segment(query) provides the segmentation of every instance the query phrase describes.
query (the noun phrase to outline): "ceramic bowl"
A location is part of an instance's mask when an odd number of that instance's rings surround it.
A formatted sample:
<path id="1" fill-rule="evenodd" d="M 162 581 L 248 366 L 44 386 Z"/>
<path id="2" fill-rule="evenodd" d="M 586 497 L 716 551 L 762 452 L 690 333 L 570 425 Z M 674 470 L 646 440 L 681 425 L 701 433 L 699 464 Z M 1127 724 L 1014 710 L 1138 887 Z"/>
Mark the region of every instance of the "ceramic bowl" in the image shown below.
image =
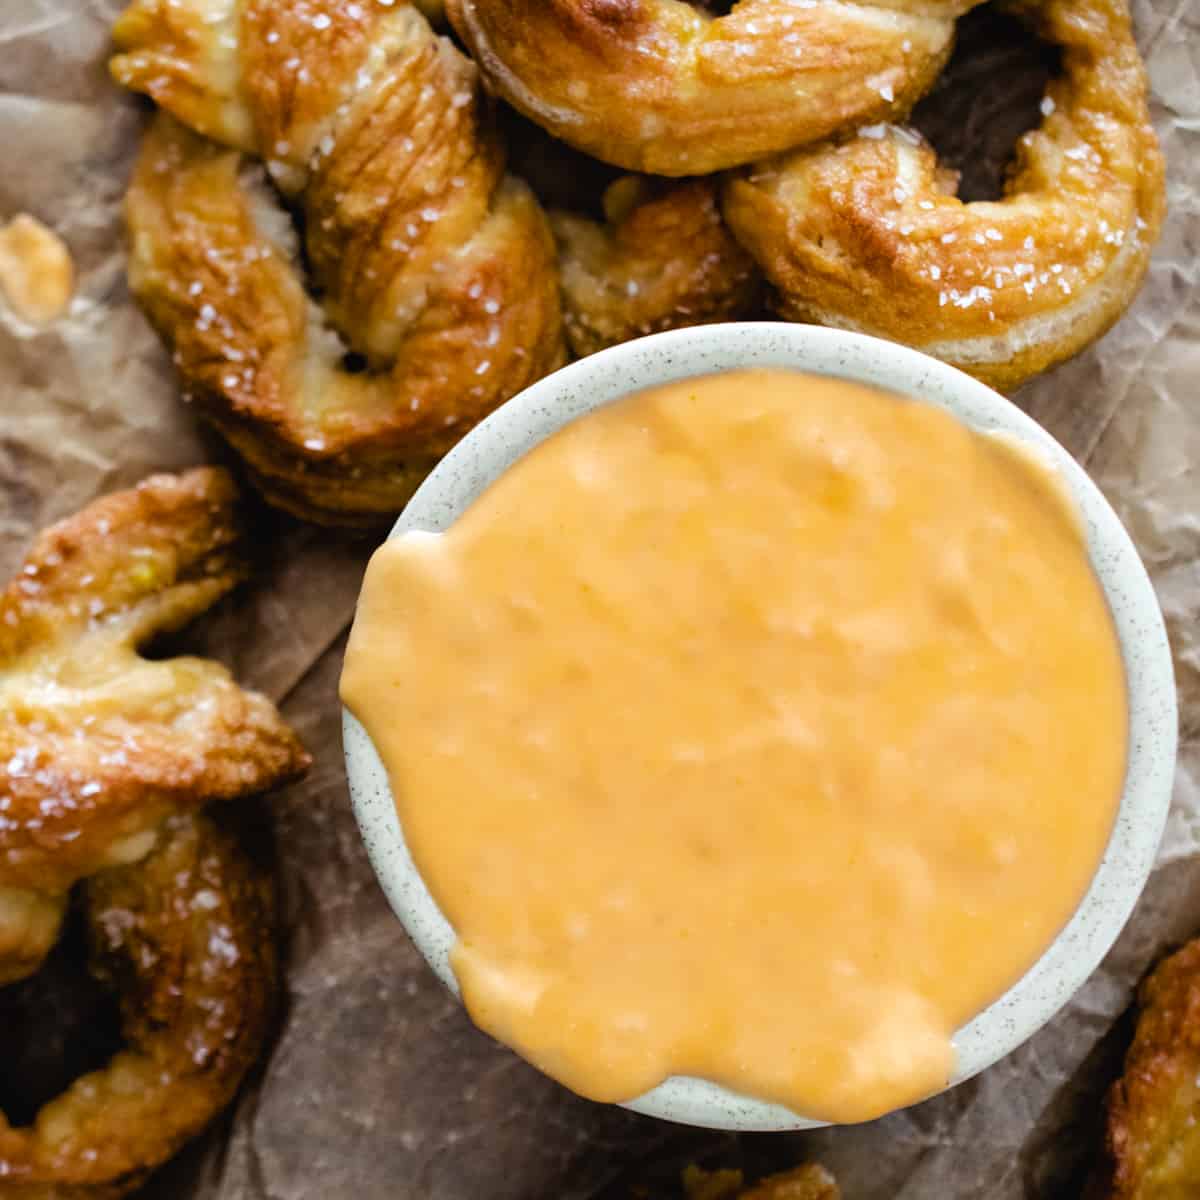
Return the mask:
<path id="1" fill-rule="evenodd" d="M 1038 961 L 1011 989 L 959 1030 L 954 1037 L 958 1066 L 949 1086 L 960 1084 L 1019 1046 L 1057 1012 L 1095 969 L 1123 927 L 1150 872 L 1167 815 L 1176 749 L 1175 691 L 1170 653 L 1157 600 L 1137 552 L 1107 501 L 1069 454 L 1038 425 L 1005 398 L 961 372 L 911 349 L 858 334 L 797 324 L 735 323 L 663 333 L 620 345 L 563 368 L 509 401 L 467 435 L 427 478 L 391 531 L 393 537 L 411 529 L 444 531 L 485 488 L 535 445 L 580 415 L 643 388 L 739 367 L 790 368 L 845 378 L 900 393 L 946 409 L 975 429 L 1003 433 L 1040 452 L 1055 467 L 1084 517 L 1091 560 L 1104 588 L 1118 631 L 1129 691 L 1129 763 L 1118 814 L 1103 860 L 1074 916 Z M 387 897 L 413 940 L 445 985 L 458 993 L 447 958 L 455 935 L 424 885 L 406 847 L 383 766 L 361 724 L 344 714 L 344 744 L 353 806 L 367 849 Z M 675 1076 L 627 1105 L 636 1112 L 700 1126 L 738 1130 L 793 1130 L 821 1125 L 779 1106 L 756 1100 L 703 1080 Z"/>

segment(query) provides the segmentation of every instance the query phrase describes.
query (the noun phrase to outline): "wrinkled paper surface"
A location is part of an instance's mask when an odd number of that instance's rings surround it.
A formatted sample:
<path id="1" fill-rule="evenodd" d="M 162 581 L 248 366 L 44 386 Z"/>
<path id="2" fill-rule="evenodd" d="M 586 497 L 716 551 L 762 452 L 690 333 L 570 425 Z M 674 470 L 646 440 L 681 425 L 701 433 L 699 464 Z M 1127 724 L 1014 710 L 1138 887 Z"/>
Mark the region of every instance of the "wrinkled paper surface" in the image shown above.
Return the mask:
<path id="1" fill-rule="evenodd" d="M 1170 626 L 1181 697 L 1182 739 L 1175 802 L 1158 868 L 1133 919 L 1108 960 L 1062 1014 L 1022 1049 L 954 1092 L 869 1125 L 794 1135 L 734 1136 L 676 1127 L 575 1098 L 475 1031 L 412 949 L 374 882 L 353 823 L 344 781 L 336 687 L 344 636 L 369 546 L 345 535 L 308 529 L 261 510 L 254 513 L 256 580 L 201 624 L 192 642 L 230 663 L 243 680 L 278 699 L 317 758 L 309 779 L 267 801 L 278 844 L 287 938 L 287 999 L 276 1044 L 233 1111 L 150 1182 L 147 1195 L 185 1200 L 540 1200 L 615 1200 L 646 1184 L 650 1195 L 669 1197 L 684 1162 L 744 1167 L 755 1174 L 816 1155 L 838 1174 L 848 1200 L 1075 1197 L 1095 1141 L 1102 1095 L 1124 1051 L 1132 987 L 1162 949 L 1200 930 L 1200 419 L 1200 13 L 1190 0 L 1135 0 L 1136 26 L 1152 79 L 1155 119 L 1170 162 L 1169 220 L 1143 293 L 1117 328 L 1083 357 L 1026 388 L 1017 399 L 1084 463 L 1124 518 L 1148 564 Z M 124 276 L 120 201 L 145 108 L 109 85 L 103 63 L 117 0 L 5 0 L 0 11 L 0 220 L 31 211 L 66 239 L 79 272 L 79 289 L 67 316 L 47 329 L 30 328 L 0 302 L 0 568 L 7 577 L 35 529 L 151 472 L 225 456 L 179 401 L 168 358 L 129 299 Z M 920 117 L 972 186 L 972 163 L 1010 146 L 1045 80 L 1031 54 L 997 44 L 985 26 Z"/>

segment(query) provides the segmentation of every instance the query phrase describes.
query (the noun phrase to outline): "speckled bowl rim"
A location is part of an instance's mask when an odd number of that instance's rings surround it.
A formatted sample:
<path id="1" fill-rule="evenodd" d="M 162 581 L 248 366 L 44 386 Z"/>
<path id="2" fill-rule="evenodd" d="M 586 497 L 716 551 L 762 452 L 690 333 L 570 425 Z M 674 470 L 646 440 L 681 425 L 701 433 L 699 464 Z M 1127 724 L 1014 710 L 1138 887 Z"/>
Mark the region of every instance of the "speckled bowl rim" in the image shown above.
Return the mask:
<path id="1" fill-rule="evenodd" d="M 1005 398 L 960 371 L 911 349 L 859 334 L 807 325 L 754 322 L 699 327 L 641 338 L 580 360 L 543 379 L 498 409 L 464 438 L 428 477 L 394 525 L 390 538 L 412 529 L 442 531 L 498 476 L 535 445 L 579 415 L 637 390 L 698 375 L 745 367 L 797 369 L 847 378 L 924 400 L 955 414 L 975 429 L 1004 432 L 1045 453 L 1075 498 L 1085 521 L 1091 560 L 1106 592 L 1118 631 L 1129 690 L 1130 752 L 1125 786 L 1114 829 L 1100 866 L 1078 910 L 1040 959 L 1011 989 L 956 1033 L 957 1068 L 949 1086 L 963 1082 L 1019 1046 L 1059 1011 L 1099 964 L 1128 918 L 1153 866 L 1169 806 L 1176 751 L 1176 698 L 1170 653 L 1158 602 L 1138 554 L 1109 504 L 1073 458 L 1042 428 Z M 383 765 L 363 727 L 344 709 L 344 747 L 353 806 L 370 858 L 391 906 L 434 971 L 452 992 L 459 993 L 447 959 L 455 935 L 419 877 L 404 841 Z M 674 1077 L 626 1105 L 639 1113 L 699 1126 L 744 1131 L 796 1130 L 824 1124 L 699 1079 Z"/>

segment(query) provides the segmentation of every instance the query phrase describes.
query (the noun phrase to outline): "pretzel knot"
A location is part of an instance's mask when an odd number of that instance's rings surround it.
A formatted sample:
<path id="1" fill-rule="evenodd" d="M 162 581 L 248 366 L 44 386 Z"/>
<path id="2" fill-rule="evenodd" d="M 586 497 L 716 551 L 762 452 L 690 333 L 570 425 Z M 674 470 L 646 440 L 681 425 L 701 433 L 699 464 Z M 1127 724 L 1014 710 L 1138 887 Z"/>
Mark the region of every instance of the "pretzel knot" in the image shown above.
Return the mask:
<path id="1" fill-rule="evenodd" d="M 146 138 L 127 201 L 131 287 L 173 350 L 189 394 L 244 458 L 267 499 L 300 515 L 328 522 L 367 525 L 397 511 L 435 461 L 484 414 L 559 364 L 563 357 L 555 249 L 544 215 L 526 186 L 505 173 L 504 149 L 488 118 L 473 66 L 409 4 L 328 0 L 135 0 L 113 29 L 121 53 L 110 64 L 116 80 L 153 98 L 184 125 L 160 115 Z M 302 241 L 268 185 L 269 180 L 301 218 Z M 299 263 L 303 255 L 314 292 L 310 297 Z"/>
<path id="2" fill-rule="evenodd" d="M 0 1191 L 7 1200 L 115 1200 L 133 1190 L 226 1106 L 261 1049 L 274 1011 L 277 971 L 274 937 L 274 894 L 270 876 L 240 849 L 235 839 L 206 816 L 184 815 L 168 818 L 157 847 L 143 862 L 94 874 L 82 888 L 94 973 L 118 994 L 125 1045 L 106 1066 L 81 1078 L 39 1111 L 31 1127 L 13 1129 L 0 1117 Z"/>
<path id="3" fill-rule="evenodd" d="M 1129 304 L 1141 283 L 1164 216 L 1164 164 L 1148 114 L 1146 79 L 1124 0 L 1028 0 L 1008 7 L 1042 37 L 1063 47 L 1063 72 L 1043 98 L 1043 125 L 1022 137 L 1002 201 L 963 203 L 955 196 L 956 179 L 939 166 L 934 151 L 909 129 L 884 125 L 860 129 L 847 140 L 797 152 L 760 166 L 727 185 L 724 210 L 729 224 L 777 289 L 782 316 L 883 336 L 919 348 L 1001 388 L 1012 388 L 1078 352 L 1105 332 Z"/>
<path id="4" fill-rule="evenodd" d="M 628 169 L 668 175 L 702 174 L 739 165 L 828 136 L 849 125 L 903 116 L 932 84 L 953 47 L 954 20 L 979 0 L 806 0 L 740 0 L 727 15 L 714 17 L 681 0 L 447 0 L 447 14 L 497 94 L 553 134 L 592 155 Z"/>
<path id="5" fill-rule="evenodd" d="M 151 851 L 166 820 L 216 799 L 234 799 L 265 790 L 304 771 L 310 759 L 267 698 L 241 690 L 222 665 L 195 657 L 148 661 L 136 651 L 155 635 L 177 629 L 229 591 L 244 572 L 234 553 L 233 486 L 222 470 L 198 469 L 179 476 L 153 476 L 135 489 L 106 497 L 41 535 L 0 600 L 0 983 L 34 971 L 54 941 L 72 884 L 103 869 L 137 861 Z"/>

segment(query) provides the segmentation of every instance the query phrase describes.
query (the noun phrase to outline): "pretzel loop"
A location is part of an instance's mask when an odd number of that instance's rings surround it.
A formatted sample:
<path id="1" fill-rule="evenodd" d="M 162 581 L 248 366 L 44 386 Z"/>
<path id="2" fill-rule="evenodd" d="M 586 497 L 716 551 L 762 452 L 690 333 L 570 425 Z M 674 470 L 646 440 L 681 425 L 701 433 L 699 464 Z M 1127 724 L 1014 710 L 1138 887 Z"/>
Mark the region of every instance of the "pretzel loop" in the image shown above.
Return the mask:
<path id="1" fill-rule="evenodd" d="M 1042 126 L 1021 138 L 1002 201 L 963 203 L 954 194 L 955 180 L 941 168 L 932 149 L 908 128 L 883 125 L 861 129 L 847 139 L 788 155 L 761 165 L 726 185 L 725 218 L 777 290 L 779 310 L 785 317 L 874 334 L 914 346 L 1001 388 L 1012 388 L 1073 355 L 1104 333 L 1123 312 L 1140 286 L 1164 216 L 1164 164 L 1149 117 L 1145 74 L 1124 0 L 1030 0 L 1009 7 L 1041 36 L 1063 48 L 1063 74 L 1046 90 Z"/>
<path id="2" fill-rule="evenodd" d="M 827 136 L 853 124 L 902 117 L 932 84 L 953 47 L 954 20 L 979 0 L 808 0 L 740 0 L 726 16 L 712 17 L 683 0 L 447 0 L 447 14 L 495 92 L 554 135 L 588 153 L 627 169 L 674 176 L 703 174 L 735 166 Z"/>
<path id="3" fill-rule="evenodd" d="M 173 350 L 188 391 L 208 419 L 236 446 L 268 499 L 305 517 L 329 523 L 373 524 L 399 509 L 434 462 L 485 413 L 562 362 L 555 249 L 545 218 L 526 186 L 504 173 L 504 150 L 482 101 L 474 68 L 410 6 L 311 0 L 296 6 L 249 0 L 136 0 L 116 24 L 115 79 L 152 97 L 180 123 L 161 116 L 146 138 L 127 202 L 131 287 Z M 301 215 L 302 244 L 276 193 Z"/>

